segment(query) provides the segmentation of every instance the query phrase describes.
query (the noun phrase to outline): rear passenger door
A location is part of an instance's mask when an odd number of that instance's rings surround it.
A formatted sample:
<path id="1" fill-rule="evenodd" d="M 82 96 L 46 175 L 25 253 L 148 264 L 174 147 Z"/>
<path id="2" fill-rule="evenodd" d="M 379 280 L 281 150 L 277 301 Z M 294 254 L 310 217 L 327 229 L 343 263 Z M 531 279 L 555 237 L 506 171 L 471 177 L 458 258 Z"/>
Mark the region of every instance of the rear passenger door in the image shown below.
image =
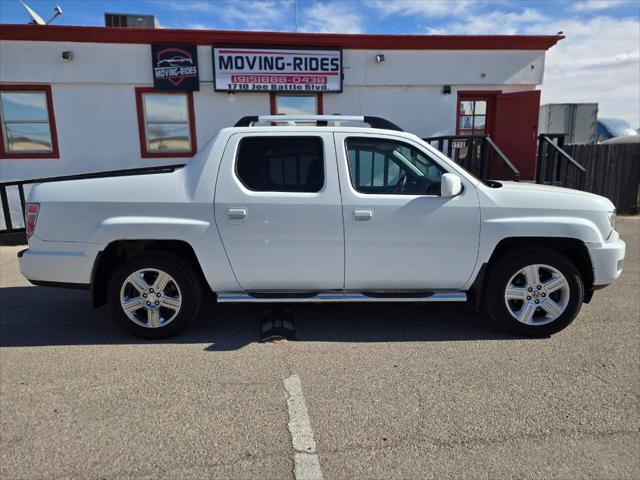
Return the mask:
<path id="1" fill-rule="evenodd" d="M 256 291 L 312 291 L 342 289 L 344 282 L 344 233 L 333 136 L 329 133 L 297 132 L 272 132 L 240 133 L 231 136 L 224 153 L 216 185 L 215 200 L 215 216 L 225 249 L 238 282 L 245 290 Z"/>

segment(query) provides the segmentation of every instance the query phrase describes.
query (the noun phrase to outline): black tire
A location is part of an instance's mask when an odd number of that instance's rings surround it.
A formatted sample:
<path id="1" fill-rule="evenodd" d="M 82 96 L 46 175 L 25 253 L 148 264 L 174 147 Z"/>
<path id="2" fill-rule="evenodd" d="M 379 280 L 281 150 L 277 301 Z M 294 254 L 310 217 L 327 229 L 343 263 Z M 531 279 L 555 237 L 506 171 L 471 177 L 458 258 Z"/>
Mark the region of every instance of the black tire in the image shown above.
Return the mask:
<path id="1" fill-rule="evenodd" d="M 108 300 L 118 322 L 122 327 L 134 335 L 142 338 L 153 339 L 165 338 L 174 335 L 184 328 L 198 313 L 201 300 L 201 287 L 199 278 L 189 264 L 170 254 L 159 253 L 154 252 L 139 255 L 126 260 L 116 270 L 109 281 L 108 292 Z M 154 269 L 163 271 L 170 275 L 179 289 L 182 301 L 176 315 L 167 324 L 152 328 L 143 326 L 136 323 L 126 315 L 120 301 L 120 295 L 122 287 L 129 275 L 141 269 Z M 176 285 L 169 284 L 167 288 L 172 288 Z M 146 312 L 143 307 L 142 312 Z"/>
<path id="2" fill-rule="evenodd" d="M 584 297 L 584 286 L 578 271 L 571 261 L 561 254 L 552 250 L 540 248 L 529 248 L 515 251 L 499 259 L 494 267 L 492 266 L 486 290 L 486 305 L 488 313 L 495 323 L 504 329 L 524 336 L 535 337 L 546 337 L 560 331 L 568 326 L 576 317 L 580 310 Z M 558 317 L 549 323 L 537 325 L 525 324 L 516 319 L 510 312 L 505 299 L 505 290 L 511 278 L 521 269 L 533 264 L 547 265 L 556 269 L 564 276 L 567 281 L 569 289 L 569 297 L 564 310 Z M 545 314 L 544 310 L 537 309 L 536 315 Z"/>

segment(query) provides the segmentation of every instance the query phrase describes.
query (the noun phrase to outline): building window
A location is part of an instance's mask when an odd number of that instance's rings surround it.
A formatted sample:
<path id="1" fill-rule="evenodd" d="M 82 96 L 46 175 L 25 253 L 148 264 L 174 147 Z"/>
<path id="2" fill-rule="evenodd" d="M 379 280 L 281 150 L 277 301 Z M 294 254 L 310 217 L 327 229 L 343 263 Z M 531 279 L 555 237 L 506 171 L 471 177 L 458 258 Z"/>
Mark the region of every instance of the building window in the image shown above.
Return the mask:
<path id="1" fill-rule="evenodd" d="M 0 119 L 2 133 L 0 141 L 0 158 L 59 158 L 57 139 L 50 86 L 40 85 L 0 85 Z"/>
<path id="2" fill-rule="evenodd" d="M 159 91 L 149 88 L 137 88 L 136 93 L 141 149 L 142 158 L 167 157 L 178 157 L 193 156 L 197 149 L 192 92 L 169 92 Z"/>
<path id="3" fill-rule="evenodd" d="M 461 135 L 483 135 L 486 133 L 487 123 L 487 100 L 461 100 L 459 103 L 459 122 L 458 129 Z"/>
<path id="4" fill-rule="evenodd" d="M 324 186 L 324 160 L 322 139 L 318 137 L 249 137 L 241 140 L 238 150 L 236 169 L 237 176 L 248 189 L 261 192 L 318 192 Z"/>
<path id="5" fill-rule="evenodd" d="M 300 115 L 319 115 L 323 113 L 322 94 L 277 94 L 271 93 L 271 114 Z"/>

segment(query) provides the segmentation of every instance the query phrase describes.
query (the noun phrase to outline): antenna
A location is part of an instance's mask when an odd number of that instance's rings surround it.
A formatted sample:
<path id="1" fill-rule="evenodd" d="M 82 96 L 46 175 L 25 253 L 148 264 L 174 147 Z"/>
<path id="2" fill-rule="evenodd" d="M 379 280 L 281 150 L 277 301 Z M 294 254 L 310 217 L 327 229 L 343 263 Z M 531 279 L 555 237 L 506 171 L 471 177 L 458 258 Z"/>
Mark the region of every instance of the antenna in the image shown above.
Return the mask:
<path id="1" fill-rule="evenodd" d="M 62 9 L 57 3 L 54 9 L 54 15 L 46 22 L 47 24 L 48 25 L 52 23 L 56 18 L 62 14 Z"/>
<path id="2" fill-rule="evenodd" d="M 45 22 L 43 18 L 37 14 L 37 12 L 30 7 L 22 0 L 18 0 L 22 5 L 31 18 L 31 24 L 43 25 L 47 25 L 53 22 L 56 18 L 62 14 L 62 10 L 60 6 L 56 5 L 54 9 L 54 15 L 49 20 Z"/>

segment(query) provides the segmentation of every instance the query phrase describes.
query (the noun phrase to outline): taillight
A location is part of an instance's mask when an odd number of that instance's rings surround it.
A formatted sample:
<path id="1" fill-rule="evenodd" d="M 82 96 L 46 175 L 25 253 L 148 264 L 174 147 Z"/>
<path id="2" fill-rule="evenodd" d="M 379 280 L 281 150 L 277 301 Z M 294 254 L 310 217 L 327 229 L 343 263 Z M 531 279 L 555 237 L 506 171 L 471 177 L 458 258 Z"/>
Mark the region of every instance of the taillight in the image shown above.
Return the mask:
<path id="1" fill-rule="evenodd" d="M 26 233 L 28 239 L 32 236 L 35 229 L 37 219 L 40 206 L 38 203 L 26 203 L 25 207 L 26 217 L 25 221 Z"/>

